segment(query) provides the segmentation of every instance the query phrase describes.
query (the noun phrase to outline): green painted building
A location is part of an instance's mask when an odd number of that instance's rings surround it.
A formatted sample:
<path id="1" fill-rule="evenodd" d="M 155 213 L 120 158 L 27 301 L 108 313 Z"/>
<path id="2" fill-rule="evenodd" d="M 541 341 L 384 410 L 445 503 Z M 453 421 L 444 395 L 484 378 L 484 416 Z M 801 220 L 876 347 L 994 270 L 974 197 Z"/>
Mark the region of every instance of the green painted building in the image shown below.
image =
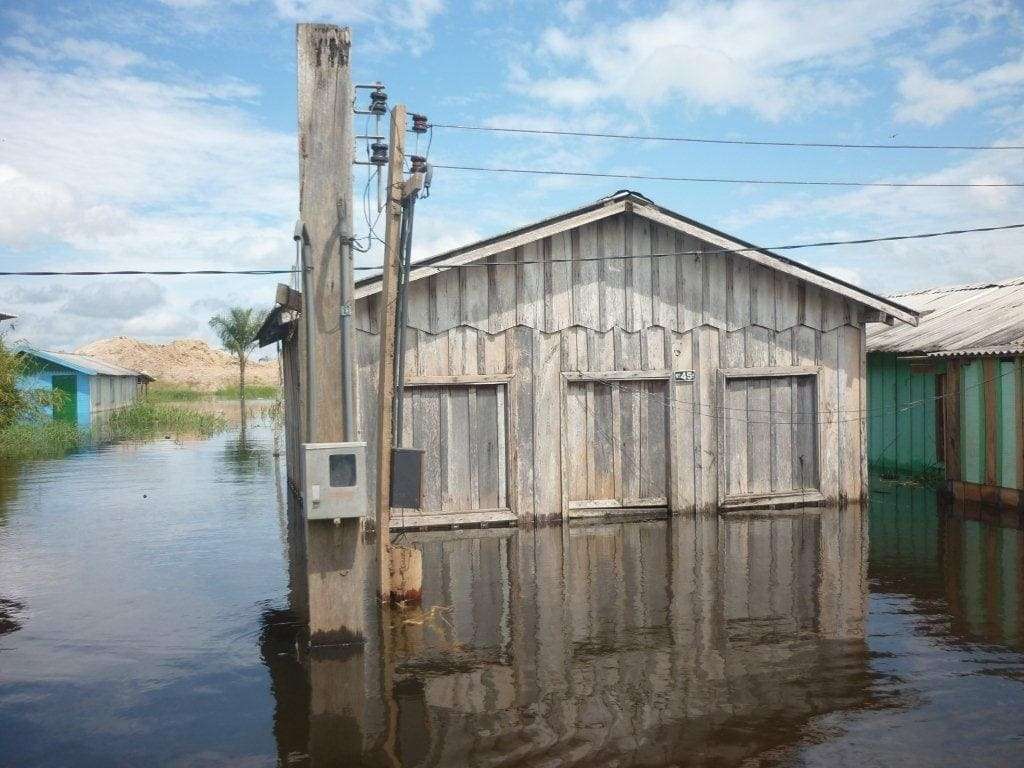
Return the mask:
<path id="1" fill-rule="evenodd" d="M 893 297 L 923 314 L 919 326 L 883 327 L 870 330 L 867 338 L 869 463 L 878 472 L 911 475 L 939 473 L 956 496 L 1005 506 L 1021 506 L 1024 501 L 1024 289 L 1024 277 L 1001 282 L 932 289 Z"/>

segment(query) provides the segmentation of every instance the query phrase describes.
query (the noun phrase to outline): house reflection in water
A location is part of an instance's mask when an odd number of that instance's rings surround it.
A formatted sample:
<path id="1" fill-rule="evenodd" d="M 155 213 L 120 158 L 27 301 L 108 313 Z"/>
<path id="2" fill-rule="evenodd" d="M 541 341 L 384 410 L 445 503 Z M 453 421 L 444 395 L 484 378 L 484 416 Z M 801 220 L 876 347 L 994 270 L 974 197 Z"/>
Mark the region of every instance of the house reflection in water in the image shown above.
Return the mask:
<path id="1" fill-rule="evenodd" d="M 982 642 L 1024 652 L 1024 533 L 1021 516 L 1015 511 L 1001 511 L 961 501 L 942 500 L 934 490 L 873 480 L 871 521 L 871 576 L 881 591 L 912 597 L 917 612 L 934 620 L 935 635 L 951 636 L 962 642 Z M 921 628 L 927 631 L 928 621 Z"/>
<path id="2" fill-rule="evenodd" d="M 275 728 L 282 765 L 732 765 L 768 751 L 781 752 L 813 737 L 810 719 L 839 710 L 875 706 L 865 638 L 867 533 L 865 516 L 854 507 L 767 517 L 675 517 L 668 521 L 514 530 L 405 534 L 404 540 L 424 551 L 423 609 L 394 611 L 383 619 L 389 628 L 360 654 L 314 651 L 296 658 L 290 621 L 270 612 L 265 618 L 263 648 L 277 700 Z"/>

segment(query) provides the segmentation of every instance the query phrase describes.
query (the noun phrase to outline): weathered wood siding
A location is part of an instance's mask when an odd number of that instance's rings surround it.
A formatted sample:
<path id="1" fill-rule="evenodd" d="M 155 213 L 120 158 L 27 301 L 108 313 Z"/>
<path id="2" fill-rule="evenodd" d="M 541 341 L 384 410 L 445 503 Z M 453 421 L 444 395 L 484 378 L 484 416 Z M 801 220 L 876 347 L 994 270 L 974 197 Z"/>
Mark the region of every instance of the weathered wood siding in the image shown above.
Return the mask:
<path id="1" fill-rule="evenodd" d="M 864 396 L 863 331 L 856 302 L 729 253 L 584 262 L 594 256 L 712 250 L 712 246 L 627 212 L 487 258 L 488 266 L 459 266 L 411 284 L 405 369 L 411 380 L 463 376 L 453 387 L 413 388 L 406 396 L 407 439 L 428 451 L 428 466 L 443 467 L 474 457 L 471 467 L 427 474 L 427 495 L 435 509 L 458 513 L 463 503 L 504 506 L 521 519 L 557 518 L 586 482 L 590 500 L 598 490 L 622 502 L 663 497 L 671 509 L 715 508 L 719 502 L 718 435 L 725 418 L 718 392 L 720 368 L 820 366 L 815 398 L 821 492 L 830 501 L 858 500 L 863 494 Z M 737 416 L 747 447 L 728 460 L 744 461 L 755 482 L 766 486 L 792 484 L 792 448 L 777 454 L 771 446 L 809 438 L 793 424 L 794 399 L 811 395 L 795 386 L 757 384 Z M 374 456 L 378 297 L 370 295 L 356 302 L 360 434 Z M 500 454 L 499 480 L 507 484 L 504 496 L 480 485 L 482 477 L 491 482 L 492 456 L 478 453 L 497 436 L 491 417 L 503 423 L 507 442 Z M 502 384 L 471 388 L 473 377 L 507 375 Z M 675 380 L 674 371 L 695 371 L 693 382 Z M 576 455 L 574 445 L 587 448 L 586 456 Z"/>

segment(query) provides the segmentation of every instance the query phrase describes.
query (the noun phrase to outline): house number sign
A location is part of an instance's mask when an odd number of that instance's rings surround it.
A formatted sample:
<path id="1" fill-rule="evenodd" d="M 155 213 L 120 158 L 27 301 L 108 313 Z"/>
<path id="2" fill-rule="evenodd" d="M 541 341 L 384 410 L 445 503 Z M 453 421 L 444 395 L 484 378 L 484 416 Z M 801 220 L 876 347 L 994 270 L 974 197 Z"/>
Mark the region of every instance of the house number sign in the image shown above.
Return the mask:
<path id="1" fill-rule="evenodd" d="M 674 380 L 680 382 L 691 382 L 695 381 L 695 371 L 691 370 L 682 370 L 680 371 L 674 371 L 673 376 Z"/>

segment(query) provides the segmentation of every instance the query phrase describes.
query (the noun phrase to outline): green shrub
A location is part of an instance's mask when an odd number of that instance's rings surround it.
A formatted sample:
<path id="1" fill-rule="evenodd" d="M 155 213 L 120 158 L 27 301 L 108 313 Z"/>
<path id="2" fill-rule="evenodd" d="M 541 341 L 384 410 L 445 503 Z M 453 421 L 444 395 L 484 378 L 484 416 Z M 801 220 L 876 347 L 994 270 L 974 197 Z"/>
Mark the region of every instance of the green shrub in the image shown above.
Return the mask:
<path id="1" fill-rule="evenodd" d="M 132 405 L 112 412 L 104 427 L 105 436 L 111 439 L 135 439 L 148 437 L 160 433 L 168 433 L 177 435 L 209 436 L 225 430 L 229 424 L 222 414 L 207 413 L 165 404 L 156 403 L 144 400 Z"/>
<path id="2" fill-rule="evenodd" d="M 62 422 L 42 421 L 16 423 L 0 429 L 0 458 L 9 459 L 42 458 L 60 457 L 84 445 L 88 440 L 88 433 L 74 425 Z"/>

